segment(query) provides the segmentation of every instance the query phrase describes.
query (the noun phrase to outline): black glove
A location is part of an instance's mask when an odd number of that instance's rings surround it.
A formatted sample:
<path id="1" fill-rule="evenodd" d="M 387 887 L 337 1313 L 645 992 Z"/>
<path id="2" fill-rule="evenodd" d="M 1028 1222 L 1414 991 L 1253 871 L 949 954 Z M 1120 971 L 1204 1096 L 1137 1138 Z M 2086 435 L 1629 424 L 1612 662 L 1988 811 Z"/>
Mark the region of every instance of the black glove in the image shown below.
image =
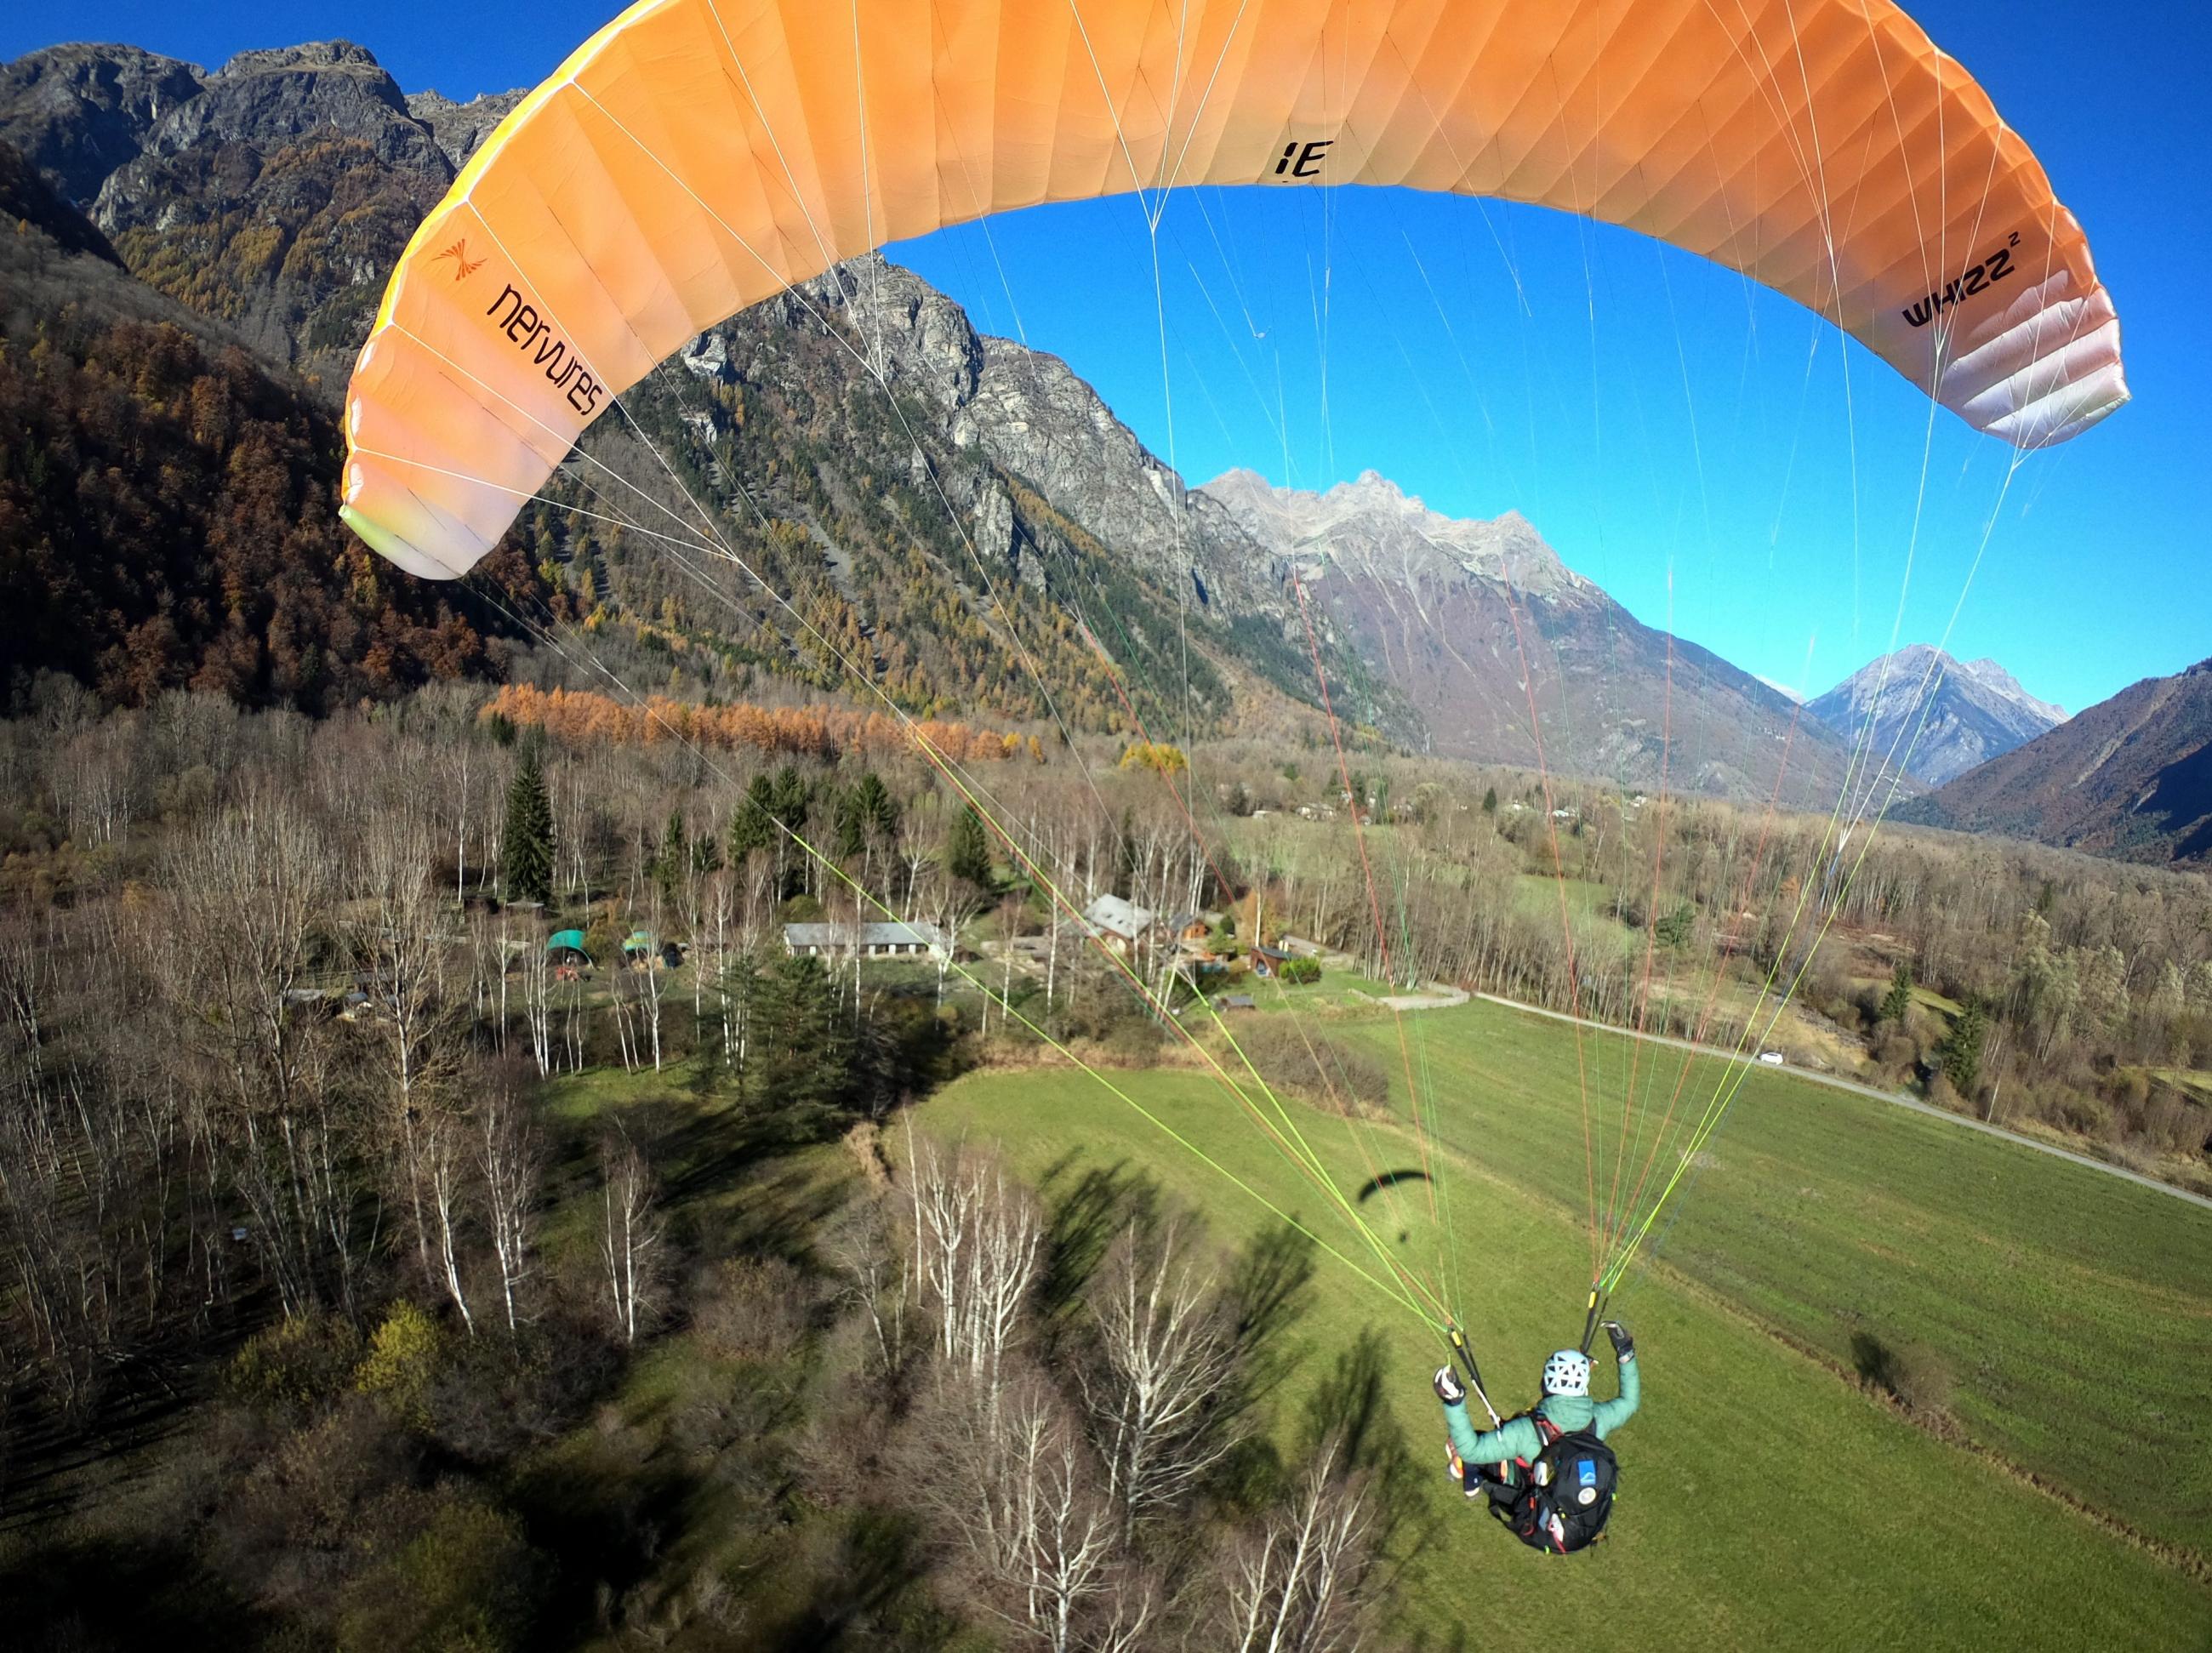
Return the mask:
<path id="1" fill-rule="evenodd" d="M 1624 1364 L 1634 1357 L 1633 1340 L 1626 1328 L 1620 1322 L 1607 1321 L 1602 1323 L 1620 1361 Z"/>
<path id="2" fill-rule="evenodd" d="M 1433 1380 L 1433 1387 L 1439 1400 L 1447 1406 L 1463 1405 L 1466 1399 L 1466 1389 L 1452 1368 L 1448 1365 L 1437 1369 Z"/>

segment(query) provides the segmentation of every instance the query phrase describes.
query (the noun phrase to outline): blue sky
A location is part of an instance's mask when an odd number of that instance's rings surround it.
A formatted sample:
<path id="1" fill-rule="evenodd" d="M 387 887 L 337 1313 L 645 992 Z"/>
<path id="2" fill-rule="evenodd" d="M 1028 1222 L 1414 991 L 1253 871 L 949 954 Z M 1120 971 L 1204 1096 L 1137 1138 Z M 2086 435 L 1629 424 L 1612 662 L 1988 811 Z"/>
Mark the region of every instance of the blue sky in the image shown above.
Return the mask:
<path id="1" fill-rule="evenodd" d="M 980 325 L 1061 355 L 1194 482 L 1237 463 L 1312 488 L 1376 468 L 1454 515 L 1522 509 L 1569 561 L 1650 623 L 1673 628 L 1765 677 L 1818 692 L 1888 644 L 1903 593 L 1902 641 L 1937 641 L 1958 609 L 1952 652 L 1998 658 L 2033 692 L 2077 710 L 2135 680 L 2212 655 L 2212 481 L 2201 416 L 2212 333 L 2203 270 L 2212 230 L 2212 180 L 2198 158 L 2212 88 L 2212 14 L 2195 4 L 1920 2 L 1907 8 L 1981 80 L 2081 219 L 2120 311 L 2134 404 L 2084 437 L 2008 471 L 2012 451 L 1927 413 L 1924 399 L 1793 306 L 1697 260 L 1547 211 L 1370 191 L 1187 192 L 1171 202 L 1158 237 L 1167 362 L 1164 392 L 1150 237 L 1127 198 L 1017 215 L 893 250 L 970 307 Z M 0 58 L 65 39 L 121 40 L 210 65 L 244 48 L 342 35 L 370 46 L 404 87 L 463 97 L 535 81 L 612 12 L 611 0 L 486 10 L 408 0 L 214 1 L 191 8 L 120 0 L 37 0 L 0 14 Z M 1966 581 L 1993 512 L 1985 559 Z"/>

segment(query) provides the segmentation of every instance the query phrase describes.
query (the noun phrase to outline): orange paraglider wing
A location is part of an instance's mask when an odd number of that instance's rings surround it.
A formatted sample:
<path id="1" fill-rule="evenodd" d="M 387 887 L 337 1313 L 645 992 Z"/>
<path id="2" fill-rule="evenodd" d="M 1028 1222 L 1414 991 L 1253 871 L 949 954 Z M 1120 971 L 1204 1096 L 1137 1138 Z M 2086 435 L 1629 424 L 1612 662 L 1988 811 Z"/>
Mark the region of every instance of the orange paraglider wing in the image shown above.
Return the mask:
<path id="1" fill-rule="evenodd" d="M 888 241 L 1030 204 L 1194 185 L 1389 185 L 1541 204 L 1635 229 L 1741 271 L 1832 320 L 1974 427 L 2026 448 L 2066 440 L 2125 401 L 2116 317 L 2079 227 L 1978 85 L 1888 0 L 643 0 L 597 33 L 508 116 L 420 228 L 395 270 L 349 389 L 343 516 L 372 547 L 418 574 L 457 576 L 488 551 L 586 428 L 659 361 L 721 319 Z"/>

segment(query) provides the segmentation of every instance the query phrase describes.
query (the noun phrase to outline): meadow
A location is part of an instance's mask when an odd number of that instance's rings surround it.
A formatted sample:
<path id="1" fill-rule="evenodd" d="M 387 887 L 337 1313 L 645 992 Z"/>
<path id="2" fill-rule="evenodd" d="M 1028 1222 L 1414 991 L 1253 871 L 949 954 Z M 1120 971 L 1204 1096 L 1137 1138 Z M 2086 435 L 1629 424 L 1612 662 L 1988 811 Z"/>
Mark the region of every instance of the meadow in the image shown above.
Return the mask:
<path id="1" fill-rule="evenodd" d="M 1212 1079 L 1186 1068 L 1087 1074 L 1050 1070 L 964 1077 L 920 1109 L 923 1129 L 997 1147 L 1048 1189 L 1087 1168 L 1151 1178 L 1168 1200 L 1199 1210 L 1224 1248 L 1292 1214 L 1325 1246 L 1281 1416 L 1368 1330 L 1382 1338 L 1388 1405 L 1424 1473 L 1419 1545 L 1398 1592 L 1415 1645 L 1469 1646 L 1492 1625 L 1545 1620 L 1608 1626 L 1630 1645 L 2204 1645 L 2212 1632 L 2212 1428 L 2201 1404 L 2212 1328 L 2212 1214 L 2163 1194 L 1875 1102 L 1757 1070 L 1612 1306 L 1634 1329 L 1646 1371 L 1644 1409 L 1620 1436 L 1625 1486 L 1612 1537 L 1588 1557 L 1550 1561 L 1519 1548 L 1462 1503 L 1443 1474 L 1440 1424 L 1426 1378 L 1443 1353 L 1435 1329 L 1382 1285 L 1364 1242 Z M 1573 1030 L 1482 1003 L 1402 1018 L 1410 1064 L 1433 1103 L 1434 1216 L 1419 1182 L 1364 1204 L 1382 1238 L 1435 1280 L 1468 1328 L 1500 1409 L 1527 1404 L 1544 1353 L 1577 1337 L 1589 1267 L 1576 1039 Z M 1347 1195 L 1379 1170 L 1419 1164 L 1423 1146 L 1401 1121 L 1355 1124 L 1283 1103 Z M 1594 1116 L 1617 1124 L 1632 1054 L 1617 1036 L 1583 1035 Z M 1394 1018 L 1336 1017 L 1327 1026 L 1405 1071 Z M 1638 1096 L 1663 1108 L 1685 1058 L 1647 1050 L 1638 1062 Z M 1698 1057 L 1683 1077 L 1684 1107 L 1701 1105 L 1719 1065 Z M 1919 1375 L 1908 1407 L 1878 1382 L 1899 1358 Z"/>

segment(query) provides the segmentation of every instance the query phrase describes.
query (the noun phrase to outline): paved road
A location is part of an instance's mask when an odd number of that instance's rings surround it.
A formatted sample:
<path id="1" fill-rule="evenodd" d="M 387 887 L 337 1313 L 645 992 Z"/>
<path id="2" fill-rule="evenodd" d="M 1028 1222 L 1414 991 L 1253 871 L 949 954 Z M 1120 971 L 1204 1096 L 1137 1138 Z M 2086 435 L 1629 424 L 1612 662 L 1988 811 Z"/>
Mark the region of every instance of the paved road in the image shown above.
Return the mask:
<path id="1" fill-rule="evenodd" d="M 1942 1109 L 1908 1096 L 1798 1067 L 1778 1069 L 1800 1079 L 1889 1103 L 2091 1169 L 2211 1210 L 2212 1199 L 2123 1167 Z M 1622 1029 L 1556 1011 L 1530 1006 L 1486 993 L 1473 996 L 1513 1011 L 1626 1037 Z M 1644 1041 L 1747 1065 L 1756 1065 L 1754 1057 L 1724 1048 L 1672 1036 L 1646 1034 Z"/>

